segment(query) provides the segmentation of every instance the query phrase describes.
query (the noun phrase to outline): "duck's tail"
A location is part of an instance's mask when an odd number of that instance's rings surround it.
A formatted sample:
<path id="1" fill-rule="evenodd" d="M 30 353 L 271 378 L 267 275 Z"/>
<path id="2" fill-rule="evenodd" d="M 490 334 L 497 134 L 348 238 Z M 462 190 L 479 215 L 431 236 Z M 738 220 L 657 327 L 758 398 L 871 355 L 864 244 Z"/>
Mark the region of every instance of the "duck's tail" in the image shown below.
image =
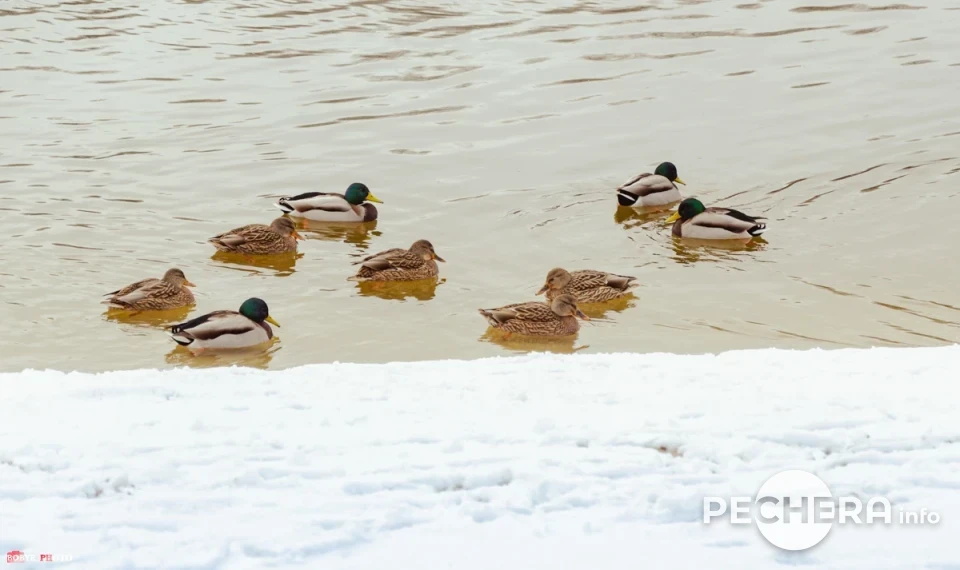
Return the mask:
<path id="1" fill-rule="evenodd" d="M 289 213 L 294 211 L 296 209 L 291 205 L 288 203 L 289 198 L 287 197 L 281 197 L 275 205 L 285 213 Z"/>
<path id="2" fill-rule="evenodd" d="M 187 346 L 194 342 L 194 339 L 181 335 L 175 334 L 171 334 L 171 338 L 178 344 L 182 346 Z"/>
<path id="3" fill-rule="evenodd" d="M 181 346 L 187 346 L 194 342 L 195 338 L 191 334 L 181 330 L 185 323 L 180 323 L 166 327 L 165 327 L 170 333 L 171 338 Z"/>
<path id="4" fill-rule="evenodd" d="M 497 319 L 492 310 L 482 309 L 478 309 L 479 314 L 481 314 L 488 322 L 490 326 L 497 328 L 501 325 L 501 322 Z"/>
<path id="5" fill-rule="evenodd" d="M 123 309 L 128 309 L 130 305 L 113 297 L 106 299 L 101 301 L 101 304 L 109 306 L 110 308 Z"/>
<path id="6" fill-rule="evenodd" d="M 607 285 L 611 287 L 625 291 L 639 285 L 636 277 L 611 274 L 607 275 Z"/>
<path id="7" fill-rule="evenodd" d="M 617 197 L 619 205 L 628 207 L 633 206 L 638 202 L 639 196 L 626 191 L 621 188 L 617 190 Z"/>

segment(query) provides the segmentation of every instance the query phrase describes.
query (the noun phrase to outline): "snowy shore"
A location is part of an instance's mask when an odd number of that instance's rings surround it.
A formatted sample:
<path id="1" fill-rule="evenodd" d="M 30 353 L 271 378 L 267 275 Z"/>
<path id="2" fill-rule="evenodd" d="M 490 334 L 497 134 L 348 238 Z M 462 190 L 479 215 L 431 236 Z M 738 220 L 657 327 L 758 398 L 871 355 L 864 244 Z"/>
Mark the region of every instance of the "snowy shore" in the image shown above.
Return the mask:
<path id="1" fill-rule="evenodd" d="M 527 357 L 369 365 L 329 364 L 272 372 L 248 369 L 146 370 L 91 374 L 32 371 L 0 375 L 0 548 L 72 556 L 74 562 L 35 564 L 47 568 L 131 568 L 508 569 L 767 568 L 801 565 L 811 568 L 891 568 L 960 569 L 960 419 L 960 346 L 940 348 L 733 352 L 716 355 L 532 355 Z M 781 551 L 763 540 L 755 525 L 703 524 L 703 496 L 753 495 L 767 478 L 787 468 L 817 473 L 836 495 L 887 496 L 898 508 L 936 510 L 943 520 L 928 526 L 836 526 L 822 543 L 804 552 Z"/>

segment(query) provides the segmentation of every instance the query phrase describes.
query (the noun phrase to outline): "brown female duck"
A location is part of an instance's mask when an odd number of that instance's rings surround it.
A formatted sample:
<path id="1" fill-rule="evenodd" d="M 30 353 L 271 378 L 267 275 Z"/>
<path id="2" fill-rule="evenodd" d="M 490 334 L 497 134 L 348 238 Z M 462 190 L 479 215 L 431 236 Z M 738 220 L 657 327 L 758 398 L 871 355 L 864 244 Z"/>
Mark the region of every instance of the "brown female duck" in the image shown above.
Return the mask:
<path id="1" fill-rule="evenodd" d="M 410 281 L 438 277 L 438 267 L 436 261 L 446 261 L 435 253 L 433 245 L 429 241 L 421 239 L 413 243 L 409 250 L 398 248 L 391 249 L 375 254 L 355 263 L 361 265 L 356 275 L 349 279 L 355 281 Z"/>
<path id="2" fill-rule="evenodd" d="M 261 224 L 250 224 L 213 237 L 208 240 L 220 251 L 253 255 L 263 255 L 293 252 L 297 251 L 297 240 L 303 240 L 302 236 L 296 231 L 294 223 L 288 218 L 281 217 L 274 220 L 269 226 Z"/>
<path id="3" fill-rule="evenodd" d="M 513 304 L 493 309 L 479 309 L 480 314 L 486 318 L 490 326 L 506 332 L 535 336 L 566 336 L 576 334 L 580 327 L 577 317 L 584 320 L 590 320 L 577 306 L 575 297 L 568 294 L 562 294 L 553 299 L 551 303 L 532 302 Z"/>
<path id="4" fill-rule="evenodd" d="M 102 302 L 112 307 L 137 311 L 175 309 L 195 304 L 195 297 L 188 288 L 196 285 L 187 280 L 182 270 L 173 267 L 167 271 L 161 279 L 152 278 L 144 279 L 107 294 L 110 298 Z"/>
<path id="5" fill-rule="evenodd" d="M 548 272 L 544 286 L 537 292 L 537 296 L 546 292 L 546 297 L 549 301 L 563 294 L 573 295 L 578 303 L 601 303 L 622 297 L 630 293 L 630 289 L 638 285 L 636 277 L 619 275 L 593 270 L 582 270 L 570 272 L 561 268 L 554 268 Z"/>

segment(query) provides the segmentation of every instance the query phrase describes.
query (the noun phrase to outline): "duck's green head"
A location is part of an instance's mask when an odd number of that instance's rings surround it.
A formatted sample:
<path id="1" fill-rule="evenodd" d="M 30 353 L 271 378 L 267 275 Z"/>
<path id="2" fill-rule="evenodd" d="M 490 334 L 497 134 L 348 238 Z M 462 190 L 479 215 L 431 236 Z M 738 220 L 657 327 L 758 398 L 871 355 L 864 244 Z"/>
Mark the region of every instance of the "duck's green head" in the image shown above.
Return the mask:
<path id="1" fill-rule="evenodd" d="M 278 327 L 280 326 L 269 314 L 268 306 L 262 299 L 256 298 L 249 298 L 240 306 L 239 313 L 257 323 L 261 323 L 265 321 Z"/>
<path id="2" fill-rule="evenodd" d="M 366 201 L 381 203 L 383 202 L 374 196 L 366 185 L 362 183 L 352 183 L 347 189 L 344 195 L 348 202 L 353 205 L 359 205 Z"/>
<path id="3" fill-rule="evenodd" d="M 676 166 L 670 162 L 662 162 L 656 169 L 654 173 L 658 175 L 663 176 L 672 182 L 676 182 L 685 185 L 685 182 L 679 178 Z"/>
<path id="4" fill-rule="evenodd" d="M 695 198 L 687 198 L 680 203 L 676 212 L 668 218 L 666 220 L 667 223 L 672 223 L 679 219 L 686 221 L 705 211 L 705 207 L 702 202 Z"/>

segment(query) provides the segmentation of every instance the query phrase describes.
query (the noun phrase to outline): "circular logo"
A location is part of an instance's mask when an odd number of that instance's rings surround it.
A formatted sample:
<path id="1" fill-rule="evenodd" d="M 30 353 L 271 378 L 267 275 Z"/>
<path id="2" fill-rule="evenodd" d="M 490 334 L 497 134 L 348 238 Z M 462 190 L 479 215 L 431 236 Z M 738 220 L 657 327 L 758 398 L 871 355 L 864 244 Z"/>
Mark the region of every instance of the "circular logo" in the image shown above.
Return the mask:
<path id="1" fill-rule="evenodd" d="M 824 505 L 832 499 L 832 495 L 826 483 L 814 474 L 798 470 L 786 470 L 771 477 L 761 486 L 756 498 L 755 518 L 759 530 L 766 540 L 775 546 L 785 550 L 796 551 L 808 549 L 822 541 L 832 528 L 832 519 L 824 521 L 821 516 L 826 507 Z"/>

